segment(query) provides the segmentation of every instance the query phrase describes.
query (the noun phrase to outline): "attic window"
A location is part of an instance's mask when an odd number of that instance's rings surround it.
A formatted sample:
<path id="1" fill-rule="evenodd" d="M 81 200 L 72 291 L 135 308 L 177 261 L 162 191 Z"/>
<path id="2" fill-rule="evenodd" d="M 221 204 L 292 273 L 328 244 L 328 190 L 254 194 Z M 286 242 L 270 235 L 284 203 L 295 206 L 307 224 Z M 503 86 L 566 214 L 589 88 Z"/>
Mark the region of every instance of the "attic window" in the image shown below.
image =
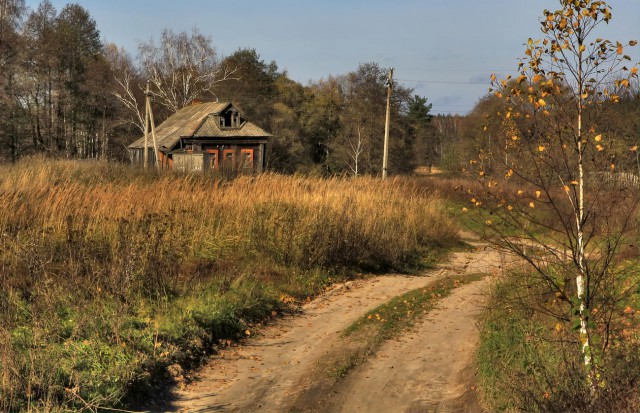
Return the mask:
<path id="1" fill-rule="evenodd" d="M 219 117 L 219 124 L 220 128 L 240 128 L 244 120 L 241 117 L 240 113 L 232 111 L 228 111 Z"/>

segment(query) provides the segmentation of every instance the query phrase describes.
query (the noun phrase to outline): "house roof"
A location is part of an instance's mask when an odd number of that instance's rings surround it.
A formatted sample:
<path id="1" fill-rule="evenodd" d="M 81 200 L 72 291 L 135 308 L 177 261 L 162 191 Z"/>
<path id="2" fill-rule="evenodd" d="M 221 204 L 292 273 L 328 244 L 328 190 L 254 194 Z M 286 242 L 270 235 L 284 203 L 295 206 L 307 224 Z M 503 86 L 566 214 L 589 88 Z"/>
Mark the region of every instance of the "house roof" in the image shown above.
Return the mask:
<path id="1" fill-rule="evenodd" d="M 218 116 L 234 107 L 231 102 L 207 102 L 205 103 L 196 103 L 179 110 L 156 128 L 156 137 L 159 149 L 164 151 L 171 150 L 181 138 L 263 138 L 273 136 L 256 125 L 247 121 L 243 122 L 239 127 L 229 128 L 219 128 Z M 144 148 L 144 137 L 141 137 L 127 147 L 131 149 Z M 149 135 L 148 147 L 153 147 L 153 141 L 151 135 Z"/>

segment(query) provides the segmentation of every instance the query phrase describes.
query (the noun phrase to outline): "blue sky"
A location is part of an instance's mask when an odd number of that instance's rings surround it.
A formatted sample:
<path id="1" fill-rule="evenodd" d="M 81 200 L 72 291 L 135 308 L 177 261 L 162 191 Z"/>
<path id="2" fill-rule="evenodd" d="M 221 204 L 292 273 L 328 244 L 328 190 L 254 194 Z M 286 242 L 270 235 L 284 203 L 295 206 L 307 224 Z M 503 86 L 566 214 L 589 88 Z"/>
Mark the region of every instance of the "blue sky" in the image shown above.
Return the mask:
<path id="1" fill-rule="evenodd" d="M 142 0 L 77 0 L 97 22 L 103 41 L 115 43 L 135 55 L 138 44 L 151 38 L 157 39 L 164 28 L 180 31 L 190 31 L 194 26 L 211 38 L 219 54 L 227 55 L 242 47 L 254 47 L 265 61 L 275 60 L 279 67 L 287 70 L 290 77 L 302 83 L 355 70 L 361 62 L 377 62 L 383 67 L 394 67 L 396 79 L 433 103 L 433 113 L 467 113 L 488 90 L 490 73 L 504 74 L 513 73 L 517 66 L 517 58 L 522 56 L 527 38 L 541 38 L 538 20 L 544 9 L 556 10 L 559 6 L 558 0 L 397 0 L 393 2 L 377 0 L 239 0 L 235 1 L 189 0 L 174 1 Z M 613 19 L 602 35 L 607 38 L 625 43 L 629 40 L 640 39 L 640 0 L 609 0 L 613 12 Z M 69 1 L 51 0 L 58 11 Z M 640 49 L 631 53 L 634 62 L 640 60 Z M 27 0 L 27 5 L 36 8 L 39 0 Z"/>

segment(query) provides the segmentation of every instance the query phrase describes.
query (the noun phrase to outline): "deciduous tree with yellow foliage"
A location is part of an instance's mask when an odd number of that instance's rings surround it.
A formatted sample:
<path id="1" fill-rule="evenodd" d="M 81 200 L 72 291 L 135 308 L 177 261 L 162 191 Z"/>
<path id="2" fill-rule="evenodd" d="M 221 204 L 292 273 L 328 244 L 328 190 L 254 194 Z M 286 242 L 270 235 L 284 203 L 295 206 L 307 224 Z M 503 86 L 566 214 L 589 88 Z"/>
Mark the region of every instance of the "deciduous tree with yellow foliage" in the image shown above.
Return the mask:
<path id="1" fill-rule="evenodd" d="M 605 1 L 583 0 L 560 0 L 560 10 L 545 10 L 540 22 L 543 36 L 540 40 L 529 39 L 526 44 L 525 55 L 519 62 L 518 75 L 501 80 L 492 75 L 492 93 L 503 100 L 502 110 L 493 117 L 501 119 L 501 136 L 492 136 L 491 141 L 471 163 L 469 170 L 482 182 L 483 189 L 472 194 L 476 205 L 481 212 L 486 234 L 499 245 L 519 255 L 534 267 L 537 279 L 551 298 L 540 308 L 558 319 L 558 330 L 564 331 L 565 344 L 579 349 L 586 384 L 594 395 L 606 388 L 607 382 L 602 370 L 608 351 L 621 337 L 616 329 L 622 297 L 631 290 L 625 275 L 625 262 L 620 254 L 637 225 L 636 218 L 640 195 L 636 171 L 619 168 L 619 161 L 636 155 L 637 148 L 623 147 L 615 137 L 602 132 L 601 121 L 614 104 L 628 92 L 639 71 L 625 51 L 638 42 L 620 43 L 597 37 L 600 26 L 608 24 L 612 17 L 612 9 Z"/>

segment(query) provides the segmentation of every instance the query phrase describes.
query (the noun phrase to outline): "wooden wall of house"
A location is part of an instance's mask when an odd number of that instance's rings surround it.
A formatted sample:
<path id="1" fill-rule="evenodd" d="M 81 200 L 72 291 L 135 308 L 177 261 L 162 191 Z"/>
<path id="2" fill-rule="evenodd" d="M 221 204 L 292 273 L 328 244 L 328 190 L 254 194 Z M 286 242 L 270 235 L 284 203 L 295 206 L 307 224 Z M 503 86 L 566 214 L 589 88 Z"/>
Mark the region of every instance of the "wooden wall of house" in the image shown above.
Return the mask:
<path id="1" fill-rule="evenodd" d="M 144 167 L 144 150 L 141 148 L 130 149 L 129 150 L 130 159 L 133 165 L 135 166 Z M 148 158 L 149 166 L 152 167 L 155 165 L 155 152 L 152 148 L 148 148 Z"/>
<path id="2" fill-rule="evenodd" d="M 173 156 L 173 167 L 175 171 L 183 172 L 187 173 L 192 172 L 202 172 L 204 167 L 203 153 L 174 153 Z"/>
<path id="3" fill-rule="evenodd" d="M 242 144 L 194 144 L 186 152 L 169 154 L 159 153 L 159 159 L 162 170 L 174 170 L 184 172 L 220 172 L 233 175 L 251 173 L 260 173 L 264 171 L 266 145 L 262 143 Z M 129 150 L 131 162 L 135 166 L 142 167 L 144 162 L 144 150 L 139 148 Z M 149 168 L 155 167 L 155 154 L 152 148 L 148 149 L 149 157 Z"/>
<path id="4" fill-rule="evenodd" d="M 264 171 L 264 152 L 265 144 L 255 143 L 257 144 L 204 144 L 202 150 L 205 156 L 204 163 L 206 170 L 223 170 L 228 172 L 245 173 L 259 173 Z"/>

